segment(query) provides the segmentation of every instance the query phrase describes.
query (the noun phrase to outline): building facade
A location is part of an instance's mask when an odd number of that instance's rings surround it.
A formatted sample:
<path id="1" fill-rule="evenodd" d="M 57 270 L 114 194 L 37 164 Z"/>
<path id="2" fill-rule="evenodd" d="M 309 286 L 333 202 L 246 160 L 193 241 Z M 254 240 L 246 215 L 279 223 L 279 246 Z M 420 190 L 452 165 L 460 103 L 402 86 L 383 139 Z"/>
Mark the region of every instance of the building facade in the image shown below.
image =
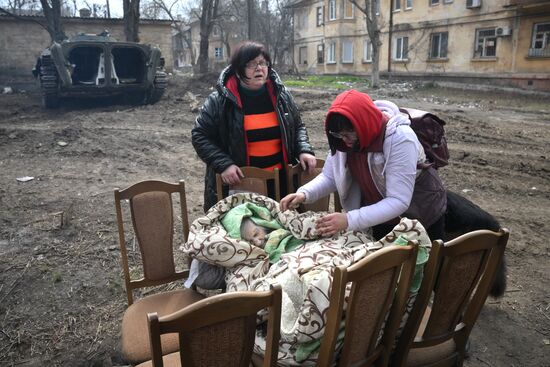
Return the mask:
<path id="1" fill-rule="evenodd" d="M 546 0 L 377 0 L 376 13 L 382 45 L 380 49 L 379 68 L 381 74 L 408 78 L 442 79 L 516 86 L 527 89 L 550 90 L 550 1 Z M 301 0 L 293 4 L 294 60 L 300 72 L 320 74 L 350 74 L 367 75 L 372 71 L 372 46 L 366 28 L 365 16 L 350 0 Z M 361 0 L 357 3 L 364 6 L 365 1 Z"/>

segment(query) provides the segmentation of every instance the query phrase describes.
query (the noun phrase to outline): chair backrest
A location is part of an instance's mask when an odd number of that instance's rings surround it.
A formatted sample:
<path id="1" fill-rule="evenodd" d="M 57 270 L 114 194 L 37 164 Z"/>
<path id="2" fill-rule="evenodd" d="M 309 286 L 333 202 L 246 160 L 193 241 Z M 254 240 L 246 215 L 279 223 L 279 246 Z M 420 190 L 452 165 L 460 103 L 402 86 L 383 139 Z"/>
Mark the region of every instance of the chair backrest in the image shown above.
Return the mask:
<path id="1" fill-rule="evenodd" d="M 253 291 L 231 292 L 213 296 L 195 303 L 175 313 L 159 318 L 155 312 L 148 315 L 153 367 L 163 367 L 163 362 L 161 348 L 161 335 L 168 333 L 179 333 L 181 367 L 198 366 L 235 366 L 248 367 L 251 361 L 254 346 L 257 318 L 257 312 L 268 307 L 266 350 L 263 367 L 275 366 L 278 355 L 278 346 L 280 334 L 281 300 L 282 294 L 281 287 L 277 284 L 271 286 L 270 290 L 265 292 Z"/>
<path id="2" fill-rule="evenodd" d="M 252 192 L 261 194 L 268 197 L 268 181 L 272 180 L 275 193 L 274 193 L 276 201 L 280 201 L 280 188 L 279 171 L 276 167 L 273 171 L 269 171 L 255 167 L 249 166 L 240 167 L 244 177 L 238 185 L 229 186 L 229 190 L 234 190 L 240 192 Z M 216 174 L 216 189 L 218 201 L 223 199 L 226 195 L 224 190 L 224 186 L 220 174 Z"/>
<path id="3" fill-rule="evenodd" d="M 334 363 L 335 347 L 344 311 L 344 300 L 347 283 L 351 281 L 351 286 L 345 316 L 345 332 L 342 351 L 339 358 L 338 366 L 366 366 L 387 364 L 401 318 L 404 312 L 415 266 L 418 247 L 417 242 L 411 242 L 406 246 L 393 245 L 375 252 L 349 267 L 341 266 L 335 268 L 330 296 L 330 305 L 327 316 L 326 328 L 318 360 L 318 366 L 330 366 Z M 377 342 L 381 331 L 383 332 L 381 342 Z"/>
<path id="4" fill-rule="evenodd" d="M 296 192 L 297 189 L 315 178 L 319 174 L 320 174 L 324 166 L 325 161 L 321 159 L 316 159 L 316 167 L 311 174 L 301 168 L 300 164 L 294 165 L 287 165 L 286 170 L 288 192 L 291 193 Z M 302 204 L 299 209 L 301 212 L 310 211 L 329 211 L 330 201 L 330 196 L 322 198 L 315 202 L 310 204 Z M 334 192 L 334 211 L 337 212 L 341 211 L 341 205 L 339 199 L 338 194 Z"/>
<path id="5" fill-rule="evenodd" d="M 188 271 L 176 271 L 173 247 L 174 220 L 172 195 L 178 193 L 179 197 L 184 239 L 187 240 L 189 228 L 185 190 L 185 184 L 183 180 L 176 184 L 159 181 L 143 181 L 135 184 L 123 190 L 115 189 L 114 193 L 121 253 L 129 306 L 133 303 L 133 290 L 137 288 L 153 286 L 167 283 L 179 279 L 188 277 Z M 130 275 L 128 255 L 124 223 L 124 217 L 121 203 L 124 199 L 129 201 L 130 213 L 134 234 L 140 249 L 143 272 L 141 279 L 132 279 Z"/>
<path id="6" fill-rule="evenodd" d="M 463 359 L 467 340 L 488 295 L 496 274 L 497 268 L 502 259 L 509 236 L 509 231 L 503 228 L 498 232 L 479 230 L 470 232 L 445 243 L 440 240 L 434 241 L 428 262 L 425 268 L 423 281 L 411 313 L 398 342 L 392 363 L 396 366 L 406 366 L 410 349 L 430 347 L 453 341 L 455 345 L 454 351 L 447 356 L 450 362 Z M 426 312 L 430 300 L 434 301 L 430 312 Z"/>

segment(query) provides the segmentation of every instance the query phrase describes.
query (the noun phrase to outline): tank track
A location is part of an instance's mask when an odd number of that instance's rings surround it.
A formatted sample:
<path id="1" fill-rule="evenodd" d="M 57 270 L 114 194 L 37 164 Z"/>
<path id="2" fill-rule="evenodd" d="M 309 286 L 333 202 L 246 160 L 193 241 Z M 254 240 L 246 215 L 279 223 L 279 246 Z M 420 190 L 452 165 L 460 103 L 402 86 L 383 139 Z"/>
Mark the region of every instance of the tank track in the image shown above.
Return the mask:
<path id="1" fill-rule="evenodd" d="M 164 93 L 166 89 L 168 81 L 166 72 L 164 71 L 157 70 L 154 81 L 153 82 L 153 86 L 150 92 L 148 99 L 148 103 L 153 104 L 159 101 Z"/>
<path id="2" fill-rule="evenodd" d="M 42 100 L 44 107 L 49 108 L 55 108 L 59 106 L 58 85 L 59 80 L 58 77 L 57 70 L 50 56 L 45 55 L 41 57 L 40 78 L 40 82 L 42 93 Z"/>

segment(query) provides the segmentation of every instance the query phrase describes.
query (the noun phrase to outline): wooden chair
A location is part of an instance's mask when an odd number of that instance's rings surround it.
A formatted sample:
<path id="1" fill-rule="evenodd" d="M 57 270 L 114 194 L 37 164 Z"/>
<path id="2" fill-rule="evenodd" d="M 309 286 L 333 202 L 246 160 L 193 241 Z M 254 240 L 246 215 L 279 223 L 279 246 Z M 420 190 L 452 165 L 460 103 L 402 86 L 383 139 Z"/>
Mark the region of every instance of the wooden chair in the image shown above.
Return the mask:
<path id="1" fill-rule="evenodd" d="M 273 285 L 270 291 L 263 292 L 255 291 L 231 292 L 218 295 L 207 298 L 172 314 L 159 318 L 158 313 L 149 313 L 148 319 L 151 348 L 153 352 L 153 359 L 137 367 L 166 367 L 211 366 L 246 367 L 250 365 L 255 340 L 257 312 L 268 307 L 268 318 L 266 342 L 266 354 L 263 363 L 263 367 L 276 366 L 280 333 L 281 303 L 282 293 L 280 285 Z M 178 333 L 181 351 L 163 356 L 161 352 L 161 334 Z"/>
<path id="2" fill-rule="evenodd" d="M 220 174 L 216 174 L 216 189 L 218 202 L 227 196 L 227 189 L 232 190 L 246 192 L 253 192 L 268 196 L 268 187 L 267 182 L 271 179 L 274 183 L 275 195 L 275 199 L 278 203 L 280 200 L 280 188 L 279 171 L 276 167 L 273 171 L 268 171 L 255 167 L 245 166 L 240 168 L 245 177 L 241 179 L 240 184 L 227 187 L 223 184 Z"/>
<path id="3" fill-rule="evenodd" d="M 508 229 L 502 229 L 498 232 L 486 230 L 478 230 L 463 235 L 444 244 L 441 240 L 434 241 L 429 260 L 425 268 L 423 282 L 409 318 L 399 339 L 391 366 L 462 366 L 467 340 L 483 306 L 495 277 L 498 266 L 502 259 L 509 236 Z M 427 306 L 432 297 L 433 303 L 431 307 Z"/>
<path id="4" fill-rule="evenodd" d="M 347 283 L 352 282 L 345 314 L 345 332 L 342 351 L 338 359 L 337 366 L 383 366 L 387 365 L 397 330 L 404 312 L 415 267 L 418 246 L 416 242 L 410 242 L 407 246 L 394 245 L 377 251 L 349 267 L 341 266 L 335 268 L 330 297 L 330 306 L 328 311 L 326 329 L 322 342 L 317 366 L 322 367 L 332 366 L 335 359 L 335 347 L 344 311 L 344 300 Z M 381 342 L 376 344 L 382 328 L 383 332 Z M 386 317 L 385 326 L 382 326 Z"/>
<path id="5" fill-rule="evenodd" d="M 315 178 L 319 174 L 320 174 L 324 165 L 325 161 L 321 159 L 317 159 L 316 167 L 312 173 L 303 170 L 300 164 L 294 165 L 287 165 L 286 170 L 288 192 L 290 193 L 296 192 L 297 189 Z M 300 212 L 313 211 L 329 211 L 330 201 L 330 195 L 319 200 L 314 203 L 308 204 L 302 204 L 299 209 Z M 334 211 L 339 212 L 342 210 L 338 194 L 334 192 Z"/>
<path id="6" fill-rule="evenodd" d="M 177 271 L 174 263 L 173 244 L 174 222 L 172 194 L 179 194 L 181 216 L 183 224 L 183 233 L 186 240 L 189 230 L 184 181 L 174 184 L 158 181 L 142 181 L 124 190 L 114 189 L 120 247 L 128 302 L 128 307 L 124 314 L 122 322 L 122 353 L 129 362 L 136 363 L 151 359 L 149 344 L 148 329 L 146 317 L 147 313 L 155 311 L 162 316 L 169 314 L 204 298 L 203 296 L 193 290 L 183 289 L 162 292 L 144 297 L 134 302 L 133 291 L 139 288 L 157 286 L 188 277 L 188 271 Z M 131 217 L 134 234 L 140 249 L 143 272 L 134 269 L 130 271 L 124 224 L 124 217 Z M 178 350 L 177 338 L 173 335 L 167 335 L 163 345 L 165 354 Z M 129 200 L 130 215 L 123 215 L 121 201 Z"/>

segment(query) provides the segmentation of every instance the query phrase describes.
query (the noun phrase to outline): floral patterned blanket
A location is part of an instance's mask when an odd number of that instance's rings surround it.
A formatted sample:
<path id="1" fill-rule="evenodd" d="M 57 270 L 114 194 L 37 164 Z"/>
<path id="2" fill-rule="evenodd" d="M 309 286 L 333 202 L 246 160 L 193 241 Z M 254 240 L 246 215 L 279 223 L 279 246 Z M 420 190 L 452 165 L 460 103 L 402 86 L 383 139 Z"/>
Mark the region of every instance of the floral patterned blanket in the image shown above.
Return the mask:
<path id="1" fill-rule="evenodd" d="M 329 304 L 329 292 L 332 281 L 332 271 L 335 266 L 344 265 L 349 266 L 374 251 L 391 244 L 402 234 L 410 240 L 417 239 L 423 245 L 430 246 L 430 241 L 423 227 L 416 221 L 404 218 L 387 237 L 375 242 L 367 232 L 344 232 L 331 238 L 320 238 L 315 229 L 315 221 L 325 212 L 312 212 L 300 213 L 288 210 L 282 213 L 277 202 L 264 196 L 252 193 L 237 193 L 222 200 L 209 210 L 206 215 L 195 220 L 191 226 L 188 241 L 181 248 L 191 257 L 207 263 L 217 265 L 226 268 L 227 291 L 256 290 L 267 290 L 273 282 L 279 283 L 283 291 L 279 364 L 284 365 L 314 365 L 317 357 L 316 347 L 325 329 L 325 317 Z M 304 244 L 292 251 L 282 254 L 278 261 L 270 265 L 268 254 L 261 248 L 257 247 L 246 241 L 229 237 L 220 220 L 231 208 L 246 202 L 251 202 L 266 207 L 277 220 L 297 238 L 305 240 Z M 259 332 L 256 342 L 256 351 L 262 354 L 266 343 Z"/>

